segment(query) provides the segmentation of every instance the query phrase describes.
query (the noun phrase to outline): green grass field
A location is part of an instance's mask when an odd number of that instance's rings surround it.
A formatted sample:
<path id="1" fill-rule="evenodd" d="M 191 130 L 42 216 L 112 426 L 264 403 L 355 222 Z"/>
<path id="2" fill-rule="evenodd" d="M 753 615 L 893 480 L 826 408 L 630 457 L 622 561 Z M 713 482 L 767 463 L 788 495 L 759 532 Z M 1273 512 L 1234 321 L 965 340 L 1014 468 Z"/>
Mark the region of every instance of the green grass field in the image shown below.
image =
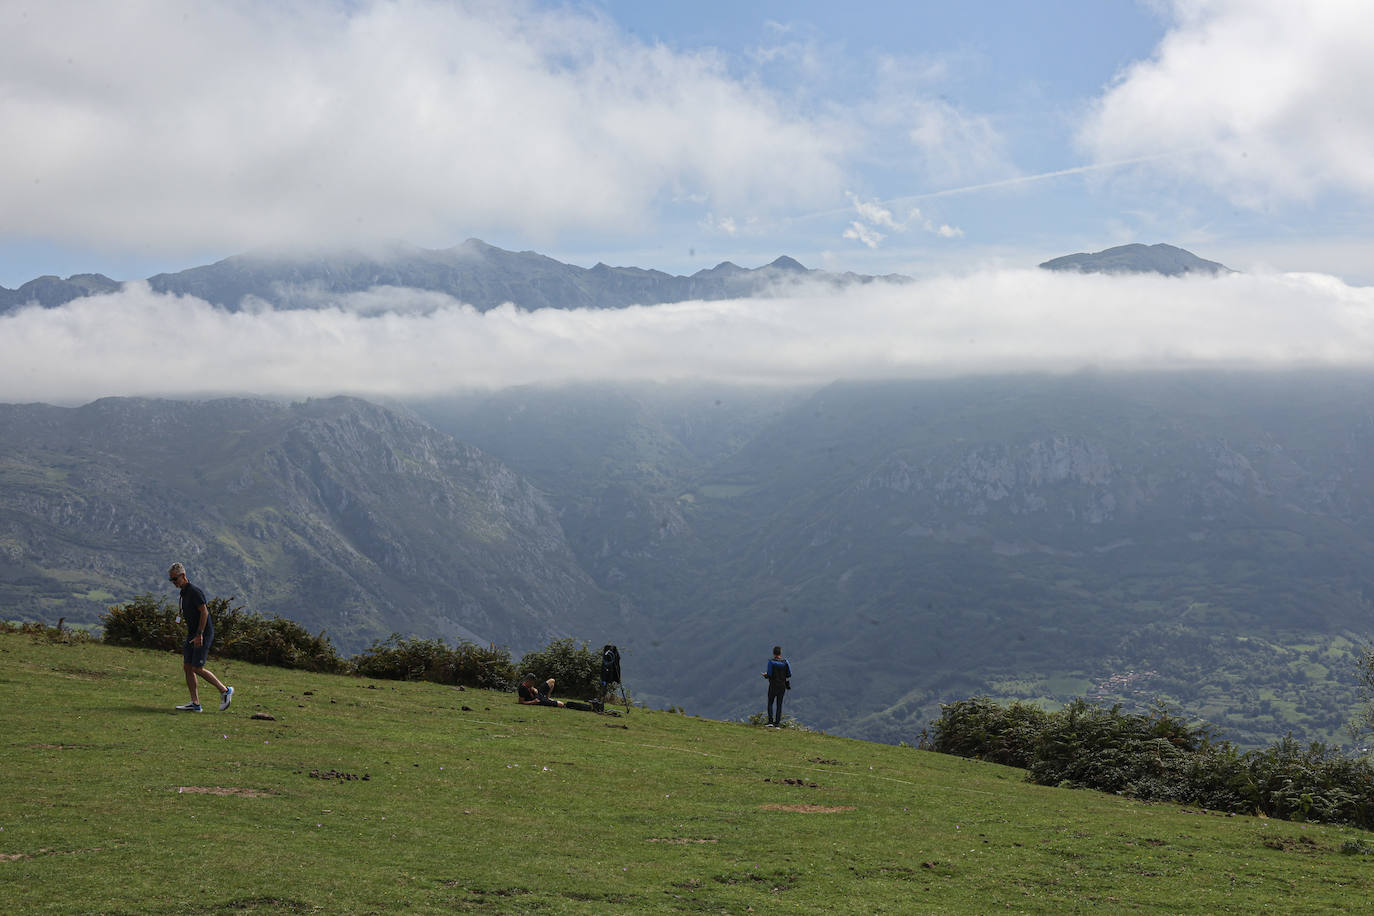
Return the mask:
<path id="1" fill-rule="evenodd" d="M 238 690 L 230 711 L 176 715 L 171 707 L 185 701 L 179 656 L 92 644 L 65 646 L 15 633 L 0 635 L 0 905 L 6 913 L 326 913 L 463 912 L 512 914 L 793 913 L 1342 913 L 1367 911 L 1374 902 L 1374 836 L 1357 830 L 1236 817 L 1025 783 L 1022 771 L 904 748 L 638 709 L 617 717 L 517 705 L 512 696 L 439 686 L 314 675 L 212 660 L 210 668 Z"/>

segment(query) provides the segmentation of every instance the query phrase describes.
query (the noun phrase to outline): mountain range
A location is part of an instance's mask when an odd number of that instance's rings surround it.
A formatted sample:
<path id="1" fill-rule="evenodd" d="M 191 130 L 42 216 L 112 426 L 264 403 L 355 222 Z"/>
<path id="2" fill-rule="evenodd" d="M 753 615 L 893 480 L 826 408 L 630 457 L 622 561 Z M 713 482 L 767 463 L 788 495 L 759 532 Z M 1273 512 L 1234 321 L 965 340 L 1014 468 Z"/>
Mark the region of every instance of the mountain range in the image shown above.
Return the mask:
<path id="1" fill-rule="evenodd" d="M 731 719 L 761 709 L 760 670 L 772 644 L 783 644 L 796 673 L 788 712 L 825 731 L 887 741 L 913 741 L 943 703 L 973 695 L 1056 703 L 1081 695 L 1138 706 L 1159 699 L 1216 724 L 1228 738 L 1260 745 L 1290 732 L 1303 739 L 1338 740 L 1357 703 L 1353 657 L 1368 635 L 1374 585 L 1365 560 L 1374 549 L 1374 376 L 1362 372 L 1216 372 L 1012 376 L 774 388 L 680 384 L 535 386 L 380 404 L 345 398 L 289 403 L 237 398 L 200 402 L 106 398 L 78 408 L 0 404 L 0 613 L 24 618 L 92 623 L 105 606 L 145 592 L 170 596 L 163 570 L 178 559 L 209 592 L 325 631 L 348 653 L 393 633 L 535 649 L 560 636 L 621 645 L 629 691 L 643 701 Z M 639 289 L 598 303 L 605 308 L 656 295 L 735 295 L 788 281 L 863 283 L 873 278 L 809 271 L 787 258 L 751 271 L 726 264 L 687 278 L 628 268 L 581 268 L 471 242 L 447 251 L 305 263 L 246 256 L 149 280 L 152 287 L 206 297 L 227 309 L 266 295 L 288 308 L 384 282 L 472 283 L 459 298 L 575 304 L 568 290 Z M 1181 248 L 1133 246 L 1101 252 L 1099 262 L 1169 274 Z M 87 295 L 109 290 L 98 277 L 76 276 Z"/>
<path id="2" fill-rule="evenodd" d="M 684 277 L 636 267 L 612 267 L 600 262 L 590 269 L 568 264 L 531 251 L 511 252 L 472 238 L 452 248 L 437 250 L 397 244 L 380 250 L 291 256 L 278 253 L 241 254 L 210 264 L 150 277 L 145 281 L 154 291 L 195 297 L 230 311 L 256 301 L 287 309 L 322 307 L 335 297 L 383 286 L 442 293 L 484 311 L 509 302 L 528 310 L 543 308 L 617 308 L 694 300 L 744 298 L 784 292 L 800 283 L 843 286 L 881 281 L 896 283 L 910 282 L 910 277 L 893 273 L 879 277 L 809 269 L 786 255 L 758 268 L 744 268 L 727 261 Z M 1229 272 L 1228 268 L 1173 246 L 1132 244 L 1090 254 L 1070 255 L 1042 263 L 1041 268 L 1090 272 L 1154 272 L 1168 275 Z M 117 291 L 124 284 L 99 274 L 78 274 L 64 279 L 54 276 L 39 277 L 11 290 L 0 287 L 0 314 L 32 303 L 49 309 L 81 297 Z"/>
<path id="3" fill-rule="evenodd" d="M 767 648 L 782 643 L 795 672 L 788 712 L 827 732 L 911 743 L 944 702 L 975 695 L 1056 703 L 1082 694 L 1139 707 L 1159 698 L 1219 726 L 1229 738 L 1258 745 L 1290 732 L 1304 739 L 1336 740 L 1357 704 L 1353 661 L 1374 607 L 1374 578 L 1364 560 L 1374 548 L 1373 376 L 1323 373 L 1122 375 L 1071 375 L 826 385 L 813 391 L 673 386 L 527 388 L 385 406 L 346 398 L 291 404 L 235 399 L 194 403 L 109 398 L 78 408 L 0 406 L 0 604 L 7 616 L 92 623 L 105 605 L 142 593 L 168 594 L 163 570 L 178 559 L 209 592 L 325 630 L 348 652 L 391 633 L 499 643 L 521 652 L 561 635 L 622 646 L 627 686 L 639 700 L 731 719 L 758 711 Z"/>
<path id="4" fill-rule="evenodd" d="M 265 253 L 235 255 L 212 264 L 146 278 L 153 291 L 196 297 L 224 309 L 237 310 L 256 300 L 280 308 L 318 308 L 337 296 L 382 286 L 397 287 L 447 294 L 484 312 L 508 302 L 529 310 L 544 308 L 616 308 L 693 300 L 715 300 L 763 295 L 801 283 L 843 285 L 883 280 L 900 283 L 909 279 L 895 274 L 879 278 L 851 273 L 836 274 L 808 268 L 784 255 L 766 265 L 749 270 L 727 261 L 685 277 L 637 267 L 612 267 L 600 262 L 590 269 L 568 264 L 531 251 L 512 252 L 472 239 L 442 251 L 397 244 L 381 250 L 291 256 Z M 0 287 L 0 313 L 31 303 L 51 308 L 80 297 L 114 291 L 123 285 L 99 274 L 77 274 L 65 280 L 52 276 L 37 278 L 12 291 Z"/>

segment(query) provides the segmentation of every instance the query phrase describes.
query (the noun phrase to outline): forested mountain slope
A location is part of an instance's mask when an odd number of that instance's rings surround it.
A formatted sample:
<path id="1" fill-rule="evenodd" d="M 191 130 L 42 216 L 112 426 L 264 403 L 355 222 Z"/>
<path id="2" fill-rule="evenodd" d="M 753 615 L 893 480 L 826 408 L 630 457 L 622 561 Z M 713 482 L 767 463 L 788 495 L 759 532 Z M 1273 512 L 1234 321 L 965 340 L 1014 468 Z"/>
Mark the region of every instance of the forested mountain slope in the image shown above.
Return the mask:
<path id="1" fill-rule="evenodd" d="M 280 614 L 327 631 L 347 650 L 392 633 L 494 641 L 528 649 L 602 619 L 612 604 L 578 567 L 547 499 L 506 466 L 404 414 L 356 400 L 342 398 L 291 405 L 236 399 L 196 403 L 108 398 L 76 409 L 37 405 L 0 405 L 0 605 L 9 613 L 49 620 L 92 621 L 105 605 L 142 592 L 172 595 L 164 571 L 173 560 L 181 560 L 210 595 L 235 596 L 252 610 Z"/>
<path id="2" fill-rule="evenodd" d="M 651 674 L 635 685 L 645 694 L 715 715 L 742 715 L 762 705 L 760 669 L 770 645 L 781 642 L 798 669 L 790 710 L 820 728 L 890 740 L 910 740 L 944 701 L 977 693 L 1054 700 L 1087 693 L 1137 703 L 1161 697 L 1220 723 L 1232 737 L 1258 742 L 1290 730 L 1309 737 L 1337 737 L 1354 706 L 1352 642 L 1367 634 L 1374 586 L 1365 560 L 1374 546 L 1374 472 L 1367 458 L 1374 443 L 1374 382 L 1367 376 L 1320 374 L 1087 375 L 834 385 L 755 415 L 760 425 L 732 450 L 677 465 L 666 482 L 662 465 L 621 462 L 614 500 L 588 469 L 623 455 L 631 430 L 657 443 L 664 433 L 650 421 L 597 424 L 599 413 L 577 414 L 586 392 L 527 390 L 514 411 L 470 411 L 449 430 L 492 451 L 530 475 L 582 527 L 573 547 L 598 581 L 628 600 L 653 631 L 638 651 Z M 540 448 L 511 448 L 511 428 L 533 412 L 585 416 L 581 424 L 532 424 L 548 436 Z M 722 398 L 704 395 L 676 442 L 684 451 Z M 650 417 L 662 415 L 654 394 L 637 401 Z"/>

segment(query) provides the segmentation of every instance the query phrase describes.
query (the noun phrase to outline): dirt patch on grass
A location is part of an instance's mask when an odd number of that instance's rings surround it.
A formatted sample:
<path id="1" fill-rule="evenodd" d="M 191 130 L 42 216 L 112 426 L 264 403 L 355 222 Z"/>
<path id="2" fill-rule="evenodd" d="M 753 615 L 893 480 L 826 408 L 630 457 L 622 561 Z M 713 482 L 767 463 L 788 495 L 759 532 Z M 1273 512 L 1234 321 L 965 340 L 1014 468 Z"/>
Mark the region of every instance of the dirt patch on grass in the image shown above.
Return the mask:
<path id="1" fill-rule="evenodd" d="M 1305 836 L 1296 837 L 1273 836 L 1262 839 L 1262 845 L 1268 848 L 1286 852 L 1313 853 L 1322 849 L 1322 845 L 1312 838 Z"/>
<path id="2" fill-rule="evenodd" d="M 183 786 L 177 788 L 178 794 L 204 794 L 222 796 L 257 797 L 271 797 L 272 793 L 261 790 L 241 787 L 201 786 Z"/>
<path id="3" fill-rule="evenodd" d="M 107 678 L 111 676 L 108 671 L 75 666 L 54 666 L 49 669 L 67 679 L 78 679 L 95 680 Z"/>
<path id="4" fill-rule="evenodd" d="M 350 781 L 357 780 L 370 781 L 370 774 L 366 773 L 360 775 L 331 769 L 322 771 L 317 769 L 312 769 L 308 775 L 312 778 L 328 780 Z"/>
<path id="5" fill-rule="evenodd" d="M 20 853 L 10 854 L 0 853 L 0 862 L 8 862 L 21 860 L 30 858 L 29 855 Z"/>
<path id="6" fill-rule="evenodd" d="M 760 806 L 761 809 L 802 813 L 837 813 L 854 810 L 856 806 L 827 806 L 811 804 L 765 804 Z"/>
<path id="7" fill-rule="evenodd" d="M 663 843 L 677 845 L 704 844 L 711 844 L 719 841 L 713 838 L 660 837 L 649 838 L 647 842 L 656 843 Z"/>

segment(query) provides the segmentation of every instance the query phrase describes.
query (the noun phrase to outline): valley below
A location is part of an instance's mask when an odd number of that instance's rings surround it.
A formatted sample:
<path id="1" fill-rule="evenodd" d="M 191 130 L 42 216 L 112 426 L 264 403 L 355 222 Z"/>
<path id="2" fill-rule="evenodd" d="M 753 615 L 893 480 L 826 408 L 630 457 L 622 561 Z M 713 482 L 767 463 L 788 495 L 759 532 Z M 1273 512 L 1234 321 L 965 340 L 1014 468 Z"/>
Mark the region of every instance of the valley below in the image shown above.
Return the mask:
<path id="1" fill-rule="evenodd" d="M 562 636 L 621 646 L 627 690 L 642 704 L 740 719 L 763 709 L 762 667 L 772 645 L 782 645 L 795 673 L 785 712 L 817 730 L 892 743 L 914 743 L 942 704 L 975 695 L 1056 705 L 1080 695 L 1133 709 L 1163 703 L 1247 746 L 1286 736 L 1340 743 L 1358 706 L 1355 660 L 1369 633 L 1372 470 L 1374 376 L 1340 372 L 1123 374 L 1087 373 L 784 388 L 684 384 L 535 386 L 403 402 L 105 399 L 78 408 L 0 405 L 0 611 L 8 618 L 94 624 L 105 607 L 144 593 L 165 594 L 165 566 L 182 560 L 208 592 L 325 632 L 346 652 L 393 634 L 505 645 L 520 653 Z"/>

